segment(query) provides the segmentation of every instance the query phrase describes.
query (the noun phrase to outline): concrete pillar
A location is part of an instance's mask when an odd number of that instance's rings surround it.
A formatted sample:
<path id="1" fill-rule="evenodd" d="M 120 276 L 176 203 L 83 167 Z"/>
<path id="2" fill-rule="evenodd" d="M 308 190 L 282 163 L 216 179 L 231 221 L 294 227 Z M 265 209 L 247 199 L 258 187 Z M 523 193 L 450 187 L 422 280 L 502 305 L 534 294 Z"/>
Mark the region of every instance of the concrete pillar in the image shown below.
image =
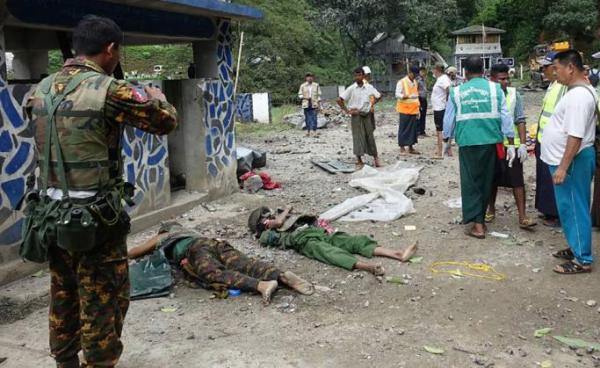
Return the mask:
<path id="1" fill-rule="evenodd" d="M 195 65 L 196 77 L 197 79 L 202 78 L 213 79 L 219 77 L 217 54 L 217 40 L 207 40 L 205 41 L 199 41 L 193 42 L 193 61 Z"/>
<path id="2" fill-rule="evenodd" d="M 204 114 L 202 99 L 203 90 L 198 87 L 199 80 L 186 80 L 164 81 L 164 89 L 168 99 L 175 107 L 178 113 L 178 128 L 169 135 L 169 159 L 172 170 L 171 175 L 178 175 L 184 173 L 186 178 L 186 190 L 193 191 L 202 191 L 207 189 L 206 154 L 204 142 L 205 133 Z"/>
<path id="3" fill-rule="evenodd" d="M 36 79 L 41 79 L 41 76 L 48 73 L 48 51 L 44 50 L 39 50 L 31 51 L 17 51 L 13 53 L 14 55 L 13 64 L 14 78 L 19 80 Z"/>

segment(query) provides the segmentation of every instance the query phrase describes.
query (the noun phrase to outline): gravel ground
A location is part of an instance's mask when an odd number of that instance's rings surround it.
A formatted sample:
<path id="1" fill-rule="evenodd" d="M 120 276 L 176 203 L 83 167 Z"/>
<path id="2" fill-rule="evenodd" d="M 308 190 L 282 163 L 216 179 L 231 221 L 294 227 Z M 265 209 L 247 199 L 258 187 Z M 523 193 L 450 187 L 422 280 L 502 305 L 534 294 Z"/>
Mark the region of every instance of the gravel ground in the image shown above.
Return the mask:
<path id="1" fill-rule="evenodd" d="M 510 191 L 499 191 L 498 217 L 489 230 L 509 234 L 509 239 L 488 238 L 480 241 L 466 237 L 460 224 L 460 210 L 448 208 L 443 202 L 460 196 L 457 159 L 432 160 L 435 138 L 425 138 L 417 145 L 423 156 L 402 158 L 424 166 L 417 186 L 427 190 L 422 197 L 409 191 L 417 212 L 390 223 L 334 223 L 340 230 L 371 235 L 384 246 L 399 248 L 418 240 L 421 263 L 403 264 L 385 259 L 381 260 L 389 276 L 399 276 L 406 284 L 385 283 L 368 274 L 330 267 L 288 251 L 261 248 L 256 245 L 245 226 L 248 211 L 257 205 L 280 206 L 291 202 L 300 211 L 319 213 L 361 192 L 348 186 L 349 176 L 329 174 L 310 165 L 310 157 L 328 157 L 352 163 L 351 134 L 344 123 L 322 130 L 320 138 L 306 138 L 296 129 L 238 136 L 238 144 L 268 151 L 268 171 L 284 189 L 254 194 L 237 194 L 191 211 L 180 218 L 186 226 L 195 227 L 206 235 L 228 239 L 239 249 L 297 273 L 319 286 L 316 295 L 305 297 L 280 289 L 270 306 L 263 307 L 258 296 L 246 294 L 227 300 L 212 299 L 209 291 L 176 286 L 171 297 L 132 302 L 126 321 L 124 336 L 125 349 L 120 367 L 525 367 L 600 367 L 600 351 L 573 350 L 553 339 L 554 334 L 573 337 L 596 343 L 600 342 L 600 309 L 592 302 L 600 299 L 599 273 L 574 276 L 560 276 L 550 271 L 556 262 L 549 254 L 565 246 L 562 233 L 538 225 L 533 231 L 520 230 L 517 225 L 516 209 Z M 52 366 L 48 357 L 46 308 L 40 308 L 21 319 L 0 326 L 0 356 L 9 358 L 1 367 L 31 367 Z M 433 273 L 430 268 L 435 261 L 486 262 L 507 277 L 502 281 Z M 376 137 L 383 161 L 389 165 L 399 160 L 395 138 L 397 118 L 389 103 L 382 111 L 378 111 Z M 536 219 L 533 203 L 535 162 L 531 158 L 525 164 L 529 215 Z M 542 93 L 525 93 L 527 116 L 537 116 Z M 149 237 L 155 229 L 131 237 L 130 246 Z M 534 338 L 534 331 L 543 328 L 554 329 L 546 336 Z M 428 133 L 433 134 L 433 117 L 428 115 Z M 174 313 L 161 312 L 164 306 L 177 307 Z M 442 355 L 426 351 L 425 346 L 442 350 Z M 416 225 L 416 231 L 404 231 L 406 225 Z"/>

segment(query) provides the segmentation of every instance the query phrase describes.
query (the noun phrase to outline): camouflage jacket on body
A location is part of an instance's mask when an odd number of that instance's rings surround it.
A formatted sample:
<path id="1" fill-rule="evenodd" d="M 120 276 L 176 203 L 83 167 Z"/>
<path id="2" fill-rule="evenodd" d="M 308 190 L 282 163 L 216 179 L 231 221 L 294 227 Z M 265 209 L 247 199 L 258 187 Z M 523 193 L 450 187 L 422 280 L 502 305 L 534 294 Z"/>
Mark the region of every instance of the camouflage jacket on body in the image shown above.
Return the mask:
<path id="1" fill-rule="evenodd" d="M 84 79 L 74 91 L 66 96 L 65 100 L 58 107 L 55 120 L 65 166 L 68 188 L 72 190 L 99 190 L 112 179 L 122 176 L 118 169 L 118 160 L 120 160 L 120 140 L 124 123 L 133 126 L 149 133 L 162 135 L 171 132 L 176 126 L 177 114 L 175 108 L 168 103 L 148 98 L 128 82 L 117 80 L 108 75 L 95 63 L 84 58 L 75 58 L 67 61 L 61 71 L 48 77 L 39 84 L 26 106 L 26 112 L 32 121 L 40 164 L 45 161 L 44 148 L 46 135 L 48 114 L 44 99 L 43 86 L 51 83 L 50 90 L 52 95 L 61 93 L 75 76 L 81 73 L 91 72 L 89 78 Z M 49 186 L 61 188 L 57 176 L 55 142 L 51 142 Z"/>

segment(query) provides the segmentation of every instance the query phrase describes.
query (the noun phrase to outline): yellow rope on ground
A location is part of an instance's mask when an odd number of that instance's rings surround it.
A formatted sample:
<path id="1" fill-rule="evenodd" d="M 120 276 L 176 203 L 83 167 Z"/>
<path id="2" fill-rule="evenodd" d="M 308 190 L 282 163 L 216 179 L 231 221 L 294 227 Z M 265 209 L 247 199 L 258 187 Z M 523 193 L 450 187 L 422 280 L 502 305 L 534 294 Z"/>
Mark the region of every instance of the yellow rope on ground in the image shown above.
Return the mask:
<path id="1" fill-rule="evenodd" d="M 442 261 L 438 262 L 434 262 L 430 268 L 431 272 L 436 273 L 447 273 L 453 276 L 461 277 L 468 276 L 498 281 L 502 281 L 508 278 L 506 275 L 498 272 L 490 265 L 481 263 L 459 262 L 453 261 Z M 458 266 L 458 268 L 452 269 L 439 269 L 445 266 Z M 462 266 L 467 271 L 460 271 Z M 468 270 L 481 272 L 479 273 L 473 273 Z"/>

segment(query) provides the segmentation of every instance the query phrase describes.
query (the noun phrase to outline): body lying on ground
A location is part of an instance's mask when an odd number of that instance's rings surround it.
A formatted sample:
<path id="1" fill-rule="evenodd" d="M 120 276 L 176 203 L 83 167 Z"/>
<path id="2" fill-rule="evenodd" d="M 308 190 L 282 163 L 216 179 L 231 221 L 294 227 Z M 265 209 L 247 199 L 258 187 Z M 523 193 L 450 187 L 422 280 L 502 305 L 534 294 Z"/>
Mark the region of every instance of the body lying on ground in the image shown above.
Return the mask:
<path id="1" fill-rule="evenodd" d="M 265 305 L 269 303 L 272 295 L 281 283 L 304 295 L 311 295 L 314 291 L 313 285 L 289 271 L 283 271 L 270 264 L 248 257 L 223 240 L 203 237 L 198 233 L 190 229 L 185 228 L 177 222 L 168 222 L 161 225 L 157 235 L 148 240 L 144 244 L 129 250 L 128 255 L 130 259 L 135 259 L 161 249 L 169 261 L 181 269 L 185 274 L 204 287 L 220 291 L 231 289 L 261 293 Z"/>
<path id="2" fill-rule="evenodd" d="M 285 249 L 290 248 L 305 256 L 322 262 L 349 270 L 357 269 L 369 272 L 377 276 L 385 275 L 385 269 L 379 264 L 360 261 L 356 256 L 357 254 L 367 258 L 378 256 L 390 258 L 403 262 L 407 261 L 415 254 L 417 247 L 417 242 L 402 250 L 398 250 L 381 247 L 376 241 L 367 236 L 361 235 L 352 235 L 327 229 L 321 226 L 316 216 L 291 214 L 292 208 L 289 206 L 277 213 L 266 207 L 258 208 L 251 213 L 248 222 L 249 227 L 263 246 L 281 247 Z"/>

